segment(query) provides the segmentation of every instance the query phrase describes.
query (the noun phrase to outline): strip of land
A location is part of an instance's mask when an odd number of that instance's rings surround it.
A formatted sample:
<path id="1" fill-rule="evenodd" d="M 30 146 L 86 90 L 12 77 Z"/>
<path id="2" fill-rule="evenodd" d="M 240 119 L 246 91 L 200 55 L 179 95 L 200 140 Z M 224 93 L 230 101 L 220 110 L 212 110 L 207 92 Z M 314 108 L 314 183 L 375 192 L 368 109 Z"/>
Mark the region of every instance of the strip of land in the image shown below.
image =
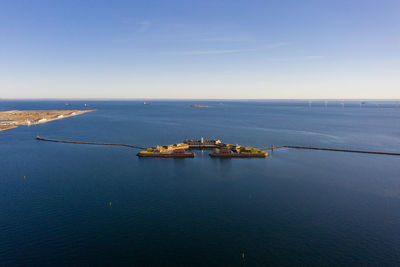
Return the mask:
<path id="1" fill-rule="evenodd" d="M 20 125 L 32 125 L 44 123 L 51 121 L 79 115 L 90 112 L 94 111 L 96 110 L 12 110 L 8 111 L 4 111 L 0 112 L 0 131 L 8 130 L 15 128 Z"/>

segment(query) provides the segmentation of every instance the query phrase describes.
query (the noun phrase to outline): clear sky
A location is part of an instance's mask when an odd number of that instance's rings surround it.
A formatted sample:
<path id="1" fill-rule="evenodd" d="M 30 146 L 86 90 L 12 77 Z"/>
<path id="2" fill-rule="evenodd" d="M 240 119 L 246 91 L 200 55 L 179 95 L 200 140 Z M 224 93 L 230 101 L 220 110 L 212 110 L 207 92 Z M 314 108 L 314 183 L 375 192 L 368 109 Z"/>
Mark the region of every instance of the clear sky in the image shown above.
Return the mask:
<path id="1" fill-rule="evenodd" d="M 395 0 L 276 0 L 272 1 L 232 0 L 145 0 L 141 1 L 99 0 L 25 0 L 0 0 L 0 98 L 190 98 L 213 99 L 325 99 L 366 98 L 400 99 L 400 0 Z"/>

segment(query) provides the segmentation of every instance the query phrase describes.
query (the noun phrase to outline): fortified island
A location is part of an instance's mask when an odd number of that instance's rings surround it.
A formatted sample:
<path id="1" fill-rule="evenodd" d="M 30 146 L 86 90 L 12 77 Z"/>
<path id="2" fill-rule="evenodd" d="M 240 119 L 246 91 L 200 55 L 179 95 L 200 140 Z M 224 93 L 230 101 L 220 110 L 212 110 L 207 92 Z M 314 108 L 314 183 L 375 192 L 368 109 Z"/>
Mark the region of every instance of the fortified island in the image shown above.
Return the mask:
<path id="1" fill-rule="evenodd" d="M 211 140 L 205 140 L 202 138 L 199 140 L 185 139 L 182 143 L 178 143 L 170 145 L 158 146 L 149 148 L 142 151 L 137 154 L 137 156 L 142 157 L 151 157 L 174 158 L 191 158 L 195 157 L 195 152 L 191 152 L 190 150 L 202 149 L 212 149 L 213 151 L 209 154 L 211 157 L 228 158 L 266 158 L 268 155 L 268 153 L 262 150 L 250 147 L 235 145 L 224 143 L 217 139 Z"/>
<path id="2" fill-rule="evenodd" d="M 62 140 L 43 138 L 39 136 L 35 136 L 37 140 L 62 143 L 95 145 L 116 146 L 120 146 L 138 149 L 145 149 L 137 154 L 137 156 L 142 157 L 152 157 L 175 158 L 184 158 L 189 157 L 193 158 L 196 154 L 193 152 L 188 152 L 185 150 L 204 149 L 211 149 L 214 151 L 208 155 L 212 157 L 227 158 L 231 158 L 235 157 L 240 158 L 265 158 L 270 155 L 263 150 L 272 150 L 282 148 L 317 150 L 356 153 L 361 153 L 381 155 L 389 155 L 400 156 L 400 153 L 392 152 L 385 152 L 361 150 L 354 150 L 335 148 L 314 147 L 308 146 L 302 146 L 286 145 L 276 146 L 272 145 L 271 147 L 259 149 L 223 143 L 219 140 L 205 140 L 202 138 L 199 140 L 186 139 L 182 143 L 178 143 L 171 145 L 159 146 L 148 148 L 130 144 L 112 143 L 87 142 Z"/>

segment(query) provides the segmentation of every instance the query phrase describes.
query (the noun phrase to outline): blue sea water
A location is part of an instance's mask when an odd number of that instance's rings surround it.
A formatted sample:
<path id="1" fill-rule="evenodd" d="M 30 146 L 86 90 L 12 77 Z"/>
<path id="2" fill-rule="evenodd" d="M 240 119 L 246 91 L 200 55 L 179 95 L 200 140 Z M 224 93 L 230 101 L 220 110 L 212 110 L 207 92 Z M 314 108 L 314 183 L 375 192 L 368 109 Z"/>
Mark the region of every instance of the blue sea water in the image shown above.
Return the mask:
<path id="1" fill-rule="evenodd" d="M 19 109 L 82 109 L 85 102 L 98 111 L 30 127 L 24 126 L 0 133 L 0 266 L 110 265 L 241 266 L 272 265 L 294 266 L 359 265 L 394 266 L 400 264 L 400 157 L 379 155 L 288 149 L 275 150 L 267 159 L 216 159 L 208 157 L 208 151 L 197 151 L 195 159 L 141 159 L 136 156 L 137 150 L 129 148 L 67 144 L 36 141 L 34 136 L 71 140 L 123 143 L 146 146 L 172 144 L 187 138 L 220 138 L 225 142 L 262 148 L 277 145 L 307 145 L 395 152 L 400 152 L 400 109 L 392 102 L 376 102 L 360 106 L 359 102 L 329 102 L 327 108 L 323 102 L 288 101 L 153 101 L 150 106 L 138 101 L 69 101 L 72 106 L 65 106 L 65 101 L 9 101 L 1 100 L 0 110 Z M 207 104 L 209 108 L 191 108 L 190 104 Z"/>

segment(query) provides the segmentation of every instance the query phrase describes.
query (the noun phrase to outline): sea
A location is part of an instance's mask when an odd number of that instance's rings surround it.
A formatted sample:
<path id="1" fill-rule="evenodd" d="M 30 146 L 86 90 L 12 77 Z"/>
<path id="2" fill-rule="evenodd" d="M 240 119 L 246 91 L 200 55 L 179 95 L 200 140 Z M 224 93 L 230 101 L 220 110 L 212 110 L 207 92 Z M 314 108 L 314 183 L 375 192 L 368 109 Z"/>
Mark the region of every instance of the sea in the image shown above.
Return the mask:
<path id="1" fill-rule="evenodd" d="M 220 139 L 224 142 L 260 148 L 284 145 L 312 146 L 392 152 L 400 152 L 400 107 L 396 101 L 230 101 L 226 100 L 206 101 L 152 101 L 148 106 L 141 101 L 54 101 L 0 100 L 0 110 L 79 109 L 96 109 L 96 111 L 39 125 L 23 126 L 0 133 L 0 266 L 338 266 L 400 266 L 400 156 L 364 154 L 283 148 L 272 150 L 266 159 L 252 158 L 217 159 L 209 157 L 209 151 L 197 150 L 195 158 L 180 159 L 140 158 L 135 155 L 140 151 L 132 148 L 46 142 L 35 140 L 36 136 L 65 140 L 132 144 L 146 147 L 176 143 L 188 138 Z M 192 104 L 209 105 L 203 108 L 192 108 Z"/>

